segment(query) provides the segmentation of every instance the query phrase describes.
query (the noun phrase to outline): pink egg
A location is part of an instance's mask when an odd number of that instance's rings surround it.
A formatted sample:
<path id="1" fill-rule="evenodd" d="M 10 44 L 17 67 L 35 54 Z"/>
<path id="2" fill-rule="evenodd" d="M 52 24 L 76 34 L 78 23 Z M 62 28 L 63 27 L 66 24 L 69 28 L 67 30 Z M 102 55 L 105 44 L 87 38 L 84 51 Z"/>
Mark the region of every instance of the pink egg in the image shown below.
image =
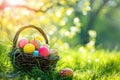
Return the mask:
<path id="1" fill-rule="evenodd" d="M 39 51 L 39 55 L 44 57 L 48 57 L 50 54 L 50 53 L 47 47 L 45 46 L 41 46 L 38 51 Z"/>
<path id="2" fill-rule="evenodd" d="M 60 72 L 60 76 L 68 77 L 72 77 L 74 73 L 72 69 L 68 68 L 63 68 L 65 69 L 61 69 Z"/>
<path id="3" fill-rule="evenodd" d="M 28 40 L 25 38 L 21 39 L 20 40 L 18 43 L 18 47 L 20 48 L 23 48 L 27 43 L 28 45 Z"/>

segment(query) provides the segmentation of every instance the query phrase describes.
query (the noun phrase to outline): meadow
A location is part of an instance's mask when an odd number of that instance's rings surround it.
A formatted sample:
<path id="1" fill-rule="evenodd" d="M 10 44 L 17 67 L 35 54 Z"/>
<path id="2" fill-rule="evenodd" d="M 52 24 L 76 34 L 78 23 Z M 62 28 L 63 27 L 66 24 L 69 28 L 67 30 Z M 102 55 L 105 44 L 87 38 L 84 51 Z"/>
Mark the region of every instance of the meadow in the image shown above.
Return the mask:
<path id="1" fill-rule="evenodd" d="M 30 72 L 16 72 L 13 67 L 12 68 L 11 62 L 9 58 L 10 44 L 12 43 L 0 43 L 0 80 L 120 80 L 120 52 L 115 50 L 112 51 L 100 49 L 93 52 L 85 51 L 85 50 L 80 52 L 77 48 L 73 49 L 59 50 L 60 59 L 57 64 L 55 71 L 45 73 L 40 70 L 36 68 L 35 68 Z M 59 75 L 59 71 L 64 68 L 71 68 L 74 72 L 74 73 L 73 77 L 60 77 Z"/>

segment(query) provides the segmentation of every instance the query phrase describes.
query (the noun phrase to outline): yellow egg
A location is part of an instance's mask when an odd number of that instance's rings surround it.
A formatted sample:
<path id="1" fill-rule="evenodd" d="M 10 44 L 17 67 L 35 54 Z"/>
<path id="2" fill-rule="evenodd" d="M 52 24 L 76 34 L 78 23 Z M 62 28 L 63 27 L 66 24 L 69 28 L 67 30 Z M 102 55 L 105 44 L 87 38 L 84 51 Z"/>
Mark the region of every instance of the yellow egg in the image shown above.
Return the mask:
<path id="1" fill-rule="evenodd" d="M 35 39 L 41 41 L 39 42 L 43 42 L 44 41 L 43 37 L 39 36 L 36 36 Z"/>
<path id="2" fill-rule="evenodd" d="M 25 45 L 23 49 L 24 53 L 28 54 L 32 54 L 34 52 L 35 48 L 35 46 L 33 44 L 29 43 Z"/>

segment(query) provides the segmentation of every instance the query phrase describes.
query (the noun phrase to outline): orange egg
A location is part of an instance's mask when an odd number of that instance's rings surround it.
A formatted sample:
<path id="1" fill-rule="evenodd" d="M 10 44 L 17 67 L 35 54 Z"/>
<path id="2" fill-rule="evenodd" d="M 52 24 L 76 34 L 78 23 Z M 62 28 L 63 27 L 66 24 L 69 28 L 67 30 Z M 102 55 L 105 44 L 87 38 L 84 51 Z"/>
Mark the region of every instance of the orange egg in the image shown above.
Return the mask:
<path id="1" fill-rule="evenodd" d="M 39 49 L 38 48 L 40 47 L 36 40 L 32 40 L 29 42 L 35 46 L 35 48 Z"/>

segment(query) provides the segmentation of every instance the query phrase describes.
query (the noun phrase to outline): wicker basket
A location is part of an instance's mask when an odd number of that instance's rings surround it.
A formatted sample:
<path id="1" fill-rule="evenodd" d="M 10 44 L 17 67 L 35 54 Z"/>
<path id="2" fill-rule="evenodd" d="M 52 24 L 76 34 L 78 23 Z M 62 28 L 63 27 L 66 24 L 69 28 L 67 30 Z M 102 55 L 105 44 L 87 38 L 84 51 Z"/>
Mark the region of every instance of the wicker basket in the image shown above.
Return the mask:
<path id="1" fill-rule="evenodd" d="M 31 68 L 34 66 L 36 66 L 43 71 L 54 70 L 56 66 L 57 61 L 59 60 L 59 56 L 53 59 L 49 58 L 39 57 L 41 56 L 37 57 L 36 57 L 32 55 L 24 54 L 24 53 L 20 51 L 20 49 L 16 46 L 17 42 L 20 32 L 27 28 L 33 28 L 39 31 L 43 37 L 46 43 L 47 44 L 48 44 L 48 40 L 46 35 L 42 29 L 33 25 L 27 25 L 29 26 L 25 26 L 19 29 L 16 34 L 13 41 L 13 47 L 11 52 L 10 53 L 10 58 L 14 68 L 17 70 L 27 71 L 32 69 Z"/>

